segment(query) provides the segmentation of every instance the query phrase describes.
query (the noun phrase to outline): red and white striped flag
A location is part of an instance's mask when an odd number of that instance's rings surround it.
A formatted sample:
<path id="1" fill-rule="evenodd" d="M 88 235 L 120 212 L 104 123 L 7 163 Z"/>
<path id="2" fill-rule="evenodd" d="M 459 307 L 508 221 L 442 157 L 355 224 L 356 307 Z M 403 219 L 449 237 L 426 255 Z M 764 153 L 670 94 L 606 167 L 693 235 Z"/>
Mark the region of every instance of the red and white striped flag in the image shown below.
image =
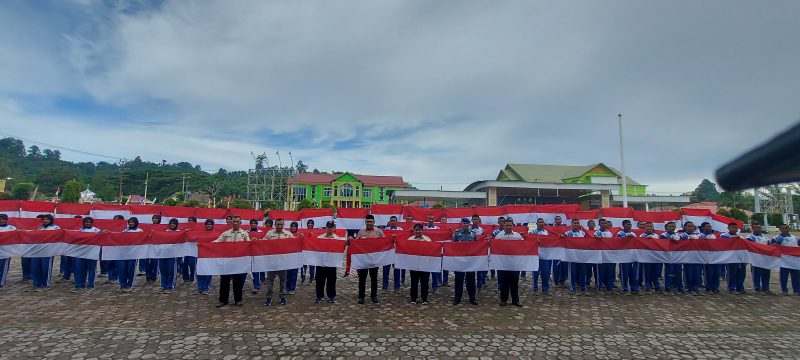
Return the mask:
<path id="1" fill-rule="evenodd" d="M 303 256 L 302 252 L 303 246 L 303 240 L 299 238 L 283 238 L 285 239 L 261 240 L 253 241 L 251 245 L 253 260 L 252 271 L 257 272 L 278 271 L 301 268 L 303 264 Z"/>
<path id="2" fill-rule="evenodd" d="M 301 228 L 305 228 L 309 220 L 313 220 L 314 224 L 314 228 L 320 229 L 324 229 L 327 222 L 333 220 L 333 209 L 327 208 L 313 209 L 309 208 L 307 209 L 302 209 L 300 212 L 301 224 Z"/>
<path id="3" fill-rule="evenodd" d="M 343 257 L 346 242 L 344 240 L 319 238 L 315 237 L 305 237 L 303 240 L 303 264 L 313 266 L 334 267 L 338 268 L 343 266 Z"/>
<path id="4" fill-rule="evenodd" d="M 442 243 L 434 242 L 398 239 L 396 244 L 394 264 L 396 268 L 416 271 L 433 272 L 440 272 L 442 269 Z"/>
<path id="5" fill-rule="evenodd" d="M 800 247 L 782 246 L 779 247 L 781 255 L 780 266 L 786 268 L 800 270 Z"/>
<path id="6" fill-rule="evenodd" d="M 102 260 L 130 260 L 147 258 L 149 254 L 149 246 L 148 242 L 149 232 L 128 232 L 126 233 L 106 233 L 103 239 L 102 256 Z"/>
<path id="7" fill-rule="evenodd" d="M 536 240 L 491 240 L 489 244 L 490 246 L 489 265 L 490 269 L 513 271 L 538 271 L 539 267 L 538 254 L 538 245 Z"/>
<path id="8" fill-rule="evenodd" d="M 349 251 L 351 255 L 351 268 L 356 269 L 366 269 L 388 265 L 394 263 L 395 251 L 393 241 L 388 237 L 378 238 L 354 239 L 350 241 Z"/>
<path id="9" fill-rule="evenodd" d="M 749 263 L 754 266 L 773 270 L 779 268 L 783 262 L 781 251 L 783 247 L 772 245 L 761 244 L 745 240 L 741 240 L 747 249 Z"/>
<path id="10" fill-rule="evenodd" d="M 349 230 L 358 230 L 364 228 L 365 224 L 365 216 L 369 214 L 369 209 L 361 208 L 339 208 L 337 210 L 336 227 Z"/>
<path id="11" fill-rule="evenodd" d="M 190 239 L 185 231 L 168 232 L 166 231 L 152 231 L 150 238 L 150 244 L 147 258 L 153 259 L 172 258 L 190 256 L 197 257 L 197 244 Z"/>
<path id="12" fill-rule="evenodd" d="M 197 275 L 218 275 L 241 274 L 252 272 L 252 264 L 253 258 L 251 255 L 250 241 L 245 242 L 204 242 L 198 243 Z"/>
<path id="13" fill-rule="evenodd" d="M 487 241 L 472 241 L 468 242 L 443 242 L 444 247 L 442 265 L 443 270 L 464 272 L 481 271 L 489 271 L 489 256 L 488 258 L 489 244 Z"/>
<path id="14" fill-rule="evenodd" d="M 376 225 L 382 226 L 388 223 L 392 216 L 396 216 L 399 221 L 403 221 L 403 204 L 374 204 L 370 209 L 370 214 L 374 215 Z"/>

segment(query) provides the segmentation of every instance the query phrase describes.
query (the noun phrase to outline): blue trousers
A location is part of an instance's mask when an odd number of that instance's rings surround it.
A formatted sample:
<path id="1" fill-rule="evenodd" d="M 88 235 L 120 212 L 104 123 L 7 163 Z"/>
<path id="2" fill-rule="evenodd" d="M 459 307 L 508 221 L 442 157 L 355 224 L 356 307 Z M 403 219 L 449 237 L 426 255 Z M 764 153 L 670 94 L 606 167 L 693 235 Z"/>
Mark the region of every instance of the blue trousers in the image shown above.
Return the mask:
<path id="1" fill-rule="evenodd" d="M 285 291 L 287 292 L 296 290 L 297 281 L 299 270 L 300 269 L 291 269 L 287 271 L 286 287 Z"/>
<path id="2" fill-rule="evenodd" d="M 740 292 L 744 291 L 744 284 L 746 273 L 746 264 L 742 263 L 732 263 L 727 265 L 727 274 L 728 290 L 733 292 L 734 291 Z"/>
<path id="3" fill-rule="evenodd" d="M 158 267 L 161 274 L 161 285 L 162 289 L 167 290 L 174 290 L 177 277 L 178 270 L 177 265 L 176 258 L 163 258 L 158 260 Z"/>
<path id="4" fill-rule="evenodd" d="M 753 285 L 755 291 L 769 291 L 770 271 L 769 269 L 762 268 L 754 266 L 751 266 L 752 277 Z"/>
<path id="5" fill-rule="evenodd" d="M 75 277 L 74 282 L 75 288 L 94 288 L 96 275 L 97 260 L 80 258 L 73 258 L 72 263 Z"/>
<path id="6" fill-rule="evenodd" d="M 480 289 L 486 284 L 486 280 L 489 272 L 487 271 L 478 271 L 476 275 L 477 277 L 476 282 L 476 286 L 479 290 Z"/>
<path id="7" fill-rule="evenodd" d="M 316 266 L 304 265 L 303 266 L 300 270 L 300 276 L 303 282 L 307 278 L 307 274 L 310 281 L 314 281 L 315 280 L 316 270 Z"/>
<path id="8" fill-rule="evenodd" d="M 27 257 L 22 257 L 21 259 L 22 275 L 22 279 L 25 280 L 32 280 L 32 272 L 31 259 L 33 258 Z"/>
<path id="9" fill-rule="evenodd" d="M 599 279 L 601 279 L 600 288 L 604 288 L 610 292 L 615 286 L 616 272 L 616 264 L 612 263 L 602 263 L 598 265 L 598 271 Z"/>
<path id="10" fill-rule="evenodd" d="M 384 265 L 382 269 L 382 289 L 386 291 L 389 287 L 389 283 L 390 275 L 392 272 L 391 265 Z"/>
<path id="11" fill-rule="evenodd" d="M 443 270 L 442 273 L 442 277 L 441 282 L 443 285 L 447 285 L 449 282 L 449 270 Z"/>
<path id="12" fill-rule="evenodd" d="M 261 283 L 266 280 L 266 273 L 264 272 L 253 272 L 252 275 L 253 289 L 258 290 L 261 288 Z"/>
<path id="13" fill-rule="evenodd" d="M 133 287 L 134 280 L 136 273 L 136 268 L 137 260 L 134 259 L 130 260 L 115 260 L 119 279 L 120 288 L 124 289 Z"/>
<path id="14" fill-rule="evenodd" d="M 8 271 L 9 273 L 10 258 L 0 258 L 0 286 L 4 286 L 6 282 Z"/>
<path id="15" fill-rule="evenodd" d="M 664 264 L 665 271 L 664 282 L 664 289 L 667 291 L 677 290 L 679 292 L 684 292 L 683 277 L 683 264 L 679 264 Z M 662 264 L 655 264 L 660 267 Z"/>
<path id="16" fill-rule="evenodd" d="M 705 280 L 706 290 L 708 291 L 719 292 L 721 271 L 722 264 L 705 264 L 704 266 Z"/>
<path id="17" fill-rule="evenodd" d="M 557 260 L 553 260 L 553 266 L 552 270 L 553 276 L 553 280 L 556 285 L 560 285 L 564 284 L 568 277 L 569 263 L 564 261 Z"/>
<path id="18" fill-rule="evenodd" d="M 210 291 L 210 287 L 212 282 L 212 276 L 210 275 L 197 275 L 197 286 L 199 291 L 202 291 L 206 292 Z"/>
<path id="19" fill-rule="evenodd" d="M 158 279 L 158 271 L 159 265 L 158 267 L 159 262 L 158 259 L 145 259 L 146 264 L 145 271 L 145 276 L 147 280 L 149 280 L 154 281 Z"/>
<path id="20" fill-rule="evenodd" d="M 686 281 L 686 285 L 687 291 L 692 292 L 698 292 L 700 287 L 701 281 L 701 273 L 703 268 L 703 264 L 684 264 L 684 273 Z"/>
<path id="21" fill-rule="evenodd" d="M 779 271 L 781 291 L 784 293 L 788 293 L 788 282 L 790 276 L 791 278 L 792 292 L 796 294 L 800 293 L 800 270 L 785 268 L 781 267 Z"/>
<path id="22" fill-rule="evenodd" d="M 645 269 L 644 276 L 645 278 L 644 285 L 646 289 L 660 290 L 661 286 L 659 278 L 661 274 L 661 263 L 644 263 Z"/>
<path id="23" fill-rule="evenodd" d="M 538 278 L 541 277 L 541 286 L 542 292 L 548 292 L 550 288 L 550 279 L 553 260 L 547 260 L 539 259 L 539 271 L 534 272 L 532 282 L 532 286 L 534 290 L 538 290 Z"/>
<path id="24" fill-rule="evenodd" d="M 583 292 L 587 291 L 587 284 L 586 269 L 589 264 L 583 263 L 573 263 L 569 263 L 570 290 L 573 292 L 579 290 Z"/>
<path id="25" fill-rule="evenodd" d="M 51 285 L 52 273 L 53 257 L 33 257 L 31 260 L 32 282 L 34 287 L 39 288 L 46 288 Z"/>
<path id="26" fill-rule="evenodd" d="M 192 283 L 195 281 L 196 273 L 197 258 L 192 256 L 186 256 L 183 260 L 181 268 L 181 272 L 183 281 L 187 283 Z"/>
<path id="27" fill-rule="evenodd" d="M 442 276 L 441 272 L 435 272 L 431 273 L 431 288 L 433 292 L 436 292 L 440 285 Z"/>
<path id="28" fill-rule="evenodd" d="M 68 256 L 63 256 L 63 254 L 60 258 L 60 273 L 63 277 L 64 280 L 69 280 L 73 272 L 73 265 L 75 258 Z"/>
<path id="29" fill-rule="evenodd" d="M 640 291 L 638 279 L 639 267 L 640 265 L 637 261 L 632 263 L 620 263 L 621 275 L 621 283 L 622 291 L 626 292 L 630 290 L 634 292 L 638 292 Z"/>

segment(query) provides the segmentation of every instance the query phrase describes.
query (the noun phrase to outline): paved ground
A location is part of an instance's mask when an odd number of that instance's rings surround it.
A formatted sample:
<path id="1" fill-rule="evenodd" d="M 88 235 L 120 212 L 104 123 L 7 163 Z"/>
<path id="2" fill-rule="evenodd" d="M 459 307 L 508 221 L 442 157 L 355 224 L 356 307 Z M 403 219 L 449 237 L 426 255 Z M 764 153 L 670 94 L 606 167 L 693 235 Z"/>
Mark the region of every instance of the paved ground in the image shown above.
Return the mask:
<path id="1" fill-rule="evenodd" d="M 118 294 L 115 286 L 101 285 L 93 293 L 71 294 L 69 283 L 58 283 L 46 292 L 26 292 L 30 285 L 19 283 L 19 263 L 15 258 L 8 283 L 0 292 L 0 359 L 34 358 L 113 359 L 180 358 L 184 359 L 358 358 L 540 358 L 545 357 L 601 359 L 636 358 L 746 358 L 795 359 L 800 357 L 800 315 L 800 296 L 721 295 L 696 297 L 656 295 L 632 296 L 592 294 L 588 297 L 574 297 L 559 288 L 549 297 L 533 296 L 525 284 L 524 308 L 498 307 L 494 290 L 479 294 L 480 305 L 451 305 L 452 288 L 444 288 L 428 306 L 407 304 L 407 287 L 401 293 L 383 292 L 381 305 L 356 305 L 355 278 L 338 279 L 339 304 L 313 304 L 313 287 L 299 285 L 297 294 L 289 297 L 289 305 L 262 307 L 263 295 L 250 295 L 251 284 L 246 285 L 245 306 L 215 309 L 217 284 L 210 296 L 195 295 L 194 287 L 182 287 L 172 295 L 160 294 L 156 285 L 139 286 L 143 278 L 138 278 L 133 293 Z M 777 271 L 772 276 L 777 291 Z"/>

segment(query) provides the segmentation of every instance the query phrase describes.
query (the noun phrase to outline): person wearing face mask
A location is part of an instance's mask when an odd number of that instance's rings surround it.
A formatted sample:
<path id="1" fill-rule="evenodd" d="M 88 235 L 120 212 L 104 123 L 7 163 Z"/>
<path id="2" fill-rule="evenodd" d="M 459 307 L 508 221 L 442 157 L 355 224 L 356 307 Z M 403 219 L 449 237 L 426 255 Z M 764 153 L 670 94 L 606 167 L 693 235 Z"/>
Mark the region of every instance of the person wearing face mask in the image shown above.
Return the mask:
<path id="1" fill-rule="evenodd" d="M 128 259 L 126 260 L 116 260 L 117 271 L 119 276 L 120 292 L 128 292 L 132 291 L 132 288 L 136 274 L 136 267 L 137 259 Z M 139 226 L 139 222 L 137 217 L 130 217 L 127 222 L 127 228 L 122 231 L 125 232 L 144 232 Z"/>
<path id="2" fill-rule="evenodd" d="M 212 275 L 196 275 L 197 279 L 197 293 L 201 295 L 208 295 L 210 291 L 210 288 L 212 280 Z M 197 257 L 189 257 L 190 259 L 187 263 L 191 265 L 188 271 L 191 271 L 191 277 L 193 278 L 196 273 L 196 269 Z M 204 224 L 204 231 L 209 232 L 214 231 L 215 222 L 211 219 L 207 219 Z M 186 273 L 184 273 L 184 279 L 186 279 Z"/>
<path id="3" fill-rule="evenodd" d="M 3 287 L 5 285 L 8 272 L 9 272 L 10 258 L 0 258 L 0 287 Z M 5 214 L 0 214 L 0 232 L 15 231 L 17 228 L 9 224 L 8 223 L 8 216 Z"/>
<path id="4" fill-rule="evenodd" d="M 53 257 L 32 257 L 31 262 L 32 280 L 34 291 L 43 291 L 51 286 Z M 54 219 L 52 215 L 48 214 L 40 215 L 41 225 L 36 231 L 49 231 L 60 230 L 60 227 L 54 224 Z"/>
<path id="5" fill-rule="evenodd" d="M 97 260 L 75 257 L 73 259 L 74 271 L 74 287 L 73 292 L 88 292 L 94 289 L 96 276 Z M 85 217 L 82 221 L 82 228 L 78 230 L 79 232 L 99 233 L 103 231 L 93 226 L 93 217 Z"/>

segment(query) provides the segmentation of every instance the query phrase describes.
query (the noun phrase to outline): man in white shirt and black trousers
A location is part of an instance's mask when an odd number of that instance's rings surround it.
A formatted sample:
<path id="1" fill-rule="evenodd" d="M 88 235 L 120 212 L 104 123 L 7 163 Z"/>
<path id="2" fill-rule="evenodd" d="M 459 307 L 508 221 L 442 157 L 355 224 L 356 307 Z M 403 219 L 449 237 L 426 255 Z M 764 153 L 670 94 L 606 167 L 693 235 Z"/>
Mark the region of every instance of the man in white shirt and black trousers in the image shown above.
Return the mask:
<path id="1" fill-rule="evenodd" d="M 519 293 L 518 286 L 520 274 L 519 271 L 515 271 L 497 270 L 497 275 L 500 280 L 500 306 L 506 306 L 510 292 L 512 301 L 512 305 L 522 307 L 519 298 Z M 522 235 L 512 230 L 514 225 L 513 220 L 507 220 L 503 224 L 503 230 L 494 236 L 494 239 L 501 240 L 523 240 Z"/>
<path id="2" fill-rule="evenodd" d="M 230 288 L 231 281 L 233 283 L 234 303 L 235 306 L 242 306 L 243 294 L 243 288 L 247 273 L 242 274 L 220 275 L 220 291 L 219 302 L 215 307 L 220 308 L 228 305 Z M 241 220 L 240 216 L 235 216 L 232 220 L 232 228 L 223 232 L 214 242 L 237 242 L 250 241 L 249 233 L 245 230 L 240 228 Z"/>

